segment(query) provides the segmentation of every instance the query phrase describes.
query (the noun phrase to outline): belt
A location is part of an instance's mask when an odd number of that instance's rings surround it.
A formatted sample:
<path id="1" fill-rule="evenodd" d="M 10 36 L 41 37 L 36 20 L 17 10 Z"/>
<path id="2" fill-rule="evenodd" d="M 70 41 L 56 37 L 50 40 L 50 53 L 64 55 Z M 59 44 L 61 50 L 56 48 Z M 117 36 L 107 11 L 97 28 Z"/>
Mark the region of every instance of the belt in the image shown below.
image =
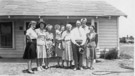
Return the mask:
<path id="1" fill-rule="evenodd" d="M 72 41 L 70 40 L 63 40 L 66 41 Z"/>
<path id="2" fill-rule="evenodd" d="M 51 41 L 54 39 L 47 39 L 45 40 Z"/>

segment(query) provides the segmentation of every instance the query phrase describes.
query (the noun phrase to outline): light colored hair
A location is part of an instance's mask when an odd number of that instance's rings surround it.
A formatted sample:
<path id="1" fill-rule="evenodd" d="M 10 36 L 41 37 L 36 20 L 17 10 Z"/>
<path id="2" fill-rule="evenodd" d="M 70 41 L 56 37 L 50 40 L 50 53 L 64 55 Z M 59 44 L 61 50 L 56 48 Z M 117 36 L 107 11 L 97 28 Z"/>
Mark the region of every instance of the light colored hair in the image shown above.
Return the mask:
<path id="1" fill-rule="evenodd" d="M 28 24 L 29 29 L 33 23 L 37 24 L 37 22 L 35 21 L 30 21 L 29 26 Z"/>
<path id="2" fill-rule="evenodd" d="M 76 23 L 81 23 L 81 21 L 79 20 L 77 20 Z"/>
<path id="3" fill-rule="evenodd" d="M 87 23 L 87 18 L 83 18 L 82 17 L 81 22 L 86 21 Z"/>
<path id="4" fill-rule="evenodd" d="M 59 29 L 58 28 L 60 29 L 60 25 L 58 24 L 57 24 L 55 25 L 55 29 Z"/>
<path id="5" fill-rule="evenodd" d="M 52 30 L 53 26 L 51 24 L 47 24 L 46 29 L 49 30 L 47 29 L 51 27 Z"/>
<path id="6" fill-rule="evenodd" d="M 72 25 L 70 24 L 66 24 L 66 28 L 72 28 Z"/>

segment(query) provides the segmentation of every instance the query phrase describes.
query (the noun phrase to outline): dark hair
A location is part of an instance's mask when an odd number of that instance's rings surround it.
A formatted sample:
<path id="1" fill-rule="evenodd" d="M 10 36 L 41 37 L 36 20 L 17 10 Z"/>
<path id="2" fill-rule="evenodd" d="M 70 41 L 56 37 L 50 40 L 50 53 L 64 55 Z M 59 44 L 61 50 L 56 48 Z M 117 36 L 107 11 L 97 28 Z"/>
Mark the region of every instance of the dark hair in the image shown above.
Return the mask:
<path id="1" fill-rule="evenodd" d="M 40 28 L 40 25 L 41 23 L 44 24 L 44 28 L 46 28 L 46 23 L 42 21 L 40 21 L 40 23 L 39 21 L 36 27 L 36 28 Z"/>

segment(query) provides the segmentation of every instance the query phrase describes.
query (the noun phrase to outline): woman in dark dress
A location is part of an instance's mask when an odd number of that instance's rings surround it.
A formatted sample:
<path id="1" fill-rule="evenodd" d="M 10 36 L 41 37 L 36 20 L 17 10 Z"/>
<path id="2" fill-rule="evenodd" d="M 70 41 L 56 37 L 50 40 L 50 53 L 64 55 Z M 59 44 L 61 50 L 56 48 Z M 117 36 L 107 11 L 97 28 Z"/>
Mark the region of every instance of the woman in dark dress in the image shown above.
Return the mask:
<path id="1" fill-rule="evenodd" d="M 96 46 L 95 40 L 96 38 L 96 34 L 93 28 L 94 27 L 89 26 L 91 27 L 89 27 L 90 31 L 87 35 L 87 41 L 86 54 L 86 65 L 87 69 L 92 69 L 90 70 L 94 69 L 93 66 L 94 57 L 95 53 L 94 55 Z M 89 63 L 90 61 L 90 67 L 88 67 Z"/>
<path id="2" fill-rule="evenodd" d="M 23 59 L 28 59 L 28 73 L 34 74 L 34 71 L 32 71 L 32 60 L 37 58 L 36 47 L 36 43 L 37 35 L 34 29 L 35 29 L 37 23 L 35 22 L 37 21 L 31 21 L 29 24 L 29 28 L 26 32 L 27 43 L 26 46 L 25 51 L 23 57 Z"/>

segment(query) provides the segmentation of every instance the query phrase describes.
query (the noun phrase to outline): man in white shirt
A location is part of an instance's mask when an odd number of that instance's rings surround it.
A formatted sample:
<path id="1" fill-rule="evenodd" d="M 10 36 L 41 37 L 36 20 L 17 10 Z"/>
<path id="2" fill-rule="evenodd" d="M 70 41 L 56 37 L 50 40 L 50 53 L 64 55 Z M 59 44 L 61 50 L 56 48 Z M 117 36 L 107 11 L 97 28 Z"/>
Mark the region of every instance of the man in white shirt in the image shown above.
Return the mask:
<path id="1" fill-rule="evenodd" d="M 73 50 L 73 57 L 75 62 L 75 66 L 74 70 L 77 70 L 77 68 L 80 68 L 80 70 L 84 69 L 82 67 L 83 55 L 80 51 L 80 47 L 83 47 L 86 41 L 86 37 L 85 30 L 81 27 L 81 23 L 78 19 L 76 22 L 76 26 L 71 32 L 71 38 Z"/>
<path id="2" fill-rule="evenodd" d="M 81 25 L 83 26 L 80 26 L 84 29 L 86 34 L 90 32 L 89 27 L 88 29 L 88 25 L 86 25 L 87 21 L 87 18 L 82 18 L 81 21 Z"/>

